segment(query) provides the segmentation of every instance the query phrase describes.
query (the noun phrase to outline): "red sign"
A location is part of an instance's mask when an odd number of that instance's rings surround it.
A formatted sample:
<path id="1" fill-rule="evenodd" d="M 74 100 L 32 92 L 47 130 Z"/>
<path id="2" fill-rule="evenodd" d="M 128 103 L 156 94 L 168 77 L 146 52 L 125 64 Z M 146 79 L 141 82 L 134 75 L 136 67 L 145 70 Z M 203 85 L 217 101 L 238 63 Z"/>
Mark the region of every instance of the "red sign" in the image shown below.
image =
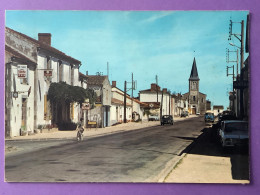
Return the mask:
<path id="1" fill-rule="evenodd" d="M 52 75 L 52 70 L 44 70 L 44 76 L 46 76 L 51 77 Z"/>
<path id="2" fill-rule="evenodd" d="M 17 68 L 17 72 L 18 78 L 22 79 L 27 78 L 27 65 L 18 65 Z"/>

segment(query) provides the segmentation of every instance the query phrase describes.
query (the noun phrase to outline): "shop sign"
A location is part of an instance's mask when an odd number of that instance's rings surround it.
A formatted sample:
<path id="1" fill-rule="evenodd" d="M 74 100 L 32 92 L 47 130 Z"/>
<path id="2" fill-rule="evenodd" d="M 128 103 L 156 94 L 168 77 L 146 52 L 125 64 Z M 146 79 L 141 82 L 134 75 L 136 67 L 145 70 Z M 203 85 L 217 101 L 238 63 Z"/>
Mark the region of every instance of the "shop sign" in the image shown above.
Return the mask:
<path id="1" fill-rule="evenodd" d="M 27 65 L 17 65 L 17 72 L 18 78 L 23 79 L 27 78 Z"/>

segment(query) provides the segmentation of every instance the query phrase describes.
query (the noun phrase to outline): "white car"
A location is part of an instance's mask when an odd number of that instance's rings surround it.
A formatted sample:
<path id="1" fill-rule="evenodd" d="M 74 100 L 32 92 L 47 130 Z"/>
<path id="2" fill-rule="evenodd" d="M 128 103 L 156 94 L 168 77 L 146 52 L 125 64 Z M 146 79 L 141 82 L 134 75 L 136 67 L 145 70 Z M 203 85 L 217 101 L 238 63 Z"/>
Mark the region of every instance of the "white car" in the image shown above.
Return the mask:
<path id="1" fill-rule="evenodd" d="M 149 115 L 149 116 L 148 120 L 151 121 L 159 121 L 159 116 L 157 115 Z"/>
<path id="2" fill-rule="evenodd" d="M 219 130 L 220 141 L 223 148 L 230 147 L 245 145 L 249 144 L 248 143 L 249 138 L 248 131 L 248 122 L 244 121 L 237 120 L 233 120 L 227 121 L 229 120 L 225 121 L 222 121 L 221 126 Z"/>

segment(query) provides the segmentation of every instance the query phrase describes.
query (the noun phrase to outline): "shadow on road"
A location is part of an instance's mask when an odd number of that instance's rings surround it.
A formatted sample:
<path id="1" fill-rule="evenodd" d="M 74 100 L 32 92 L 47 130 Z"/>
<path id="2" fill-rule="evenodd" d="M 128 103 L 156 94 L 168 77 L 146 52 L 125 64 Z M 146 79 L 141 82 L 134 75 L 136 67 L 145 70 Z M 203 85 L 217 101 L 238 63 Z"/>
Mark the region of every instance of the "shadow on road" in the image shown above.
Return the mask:
<path id="1" fill-rule="evenodd" d="M 223 157 L 227 157 L 230 158 L 231 166 L 231 170 L 232 178 L 235 180 L 249 180 L 249 152 L 248 147 L 244 148 L 231 148 L 227 150 L 223 150 L 216 135 L 216 133 L 211 127 L 207 127 L 200 131 L 203 133 L 189 145 L 186 149 L 182 151 L 182 153 L 202 155 L 211 156 Z M 191 137 L 183 138 L 179 137 L 182 139 L 192 140 L 195 138 Z"/>

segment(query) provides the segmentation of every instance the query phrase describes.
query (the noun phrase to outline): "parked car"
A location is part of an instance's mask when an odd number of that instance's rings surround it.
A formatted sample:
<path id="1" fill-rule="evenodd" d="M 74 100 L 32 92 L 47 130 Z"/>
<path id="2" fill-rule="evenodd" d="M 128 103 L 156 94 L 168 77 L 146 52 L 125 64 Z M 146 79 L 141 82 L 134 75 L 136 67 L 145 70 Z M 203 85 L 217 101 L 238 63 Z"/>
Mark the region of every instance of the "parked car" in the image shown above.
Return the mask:
<path id="1" fill-rule="evenodd" d="M 159 121 L 159 116 L 157 115 L 149 115 L 149 116 L 148 120 L 151 121 Z"/>
<path id="2" fill-rule="evenodd" d="M 163 115 L 161 121 L 161 125 L 168 124 L 169 124 L 173 125 L 173 121 L 174 123 L 172 115 Z"/>
<path id="3" fill-rule="evenodd" d="M 212 122 L 213 124 L 214 120 L 214 114 L 210 112 L 206 112 L 204 116 L 204 121 L 207 122 Z"/>
<path id="4" fill-rule="evenodd" d="M 188 111 L 184 111 L 181 113 L 181 117 L 185 117 L 189 115 Z"/>
<path id="5" fill-rule="evenodd" d="M 222 121 L 233 120 L 237 120 L 237 118 L 233 115 L 226 115 L 218 114 L 218 118 L 217 122 L 213 123 L 212 128 L 212 133 L 211 131 L 212 136 L 212 140 L 217 141 L 219 141 L 220 137 L 219 135 L 219 131 L 221 126 Z"/>
<path id="6" fill-rule="evenodd" d="M 239 146 L 248 145 L 249 136 L 248 135 L 248 122 L 244 121 L 236 120 L 233 120 L 229 121 L 224 121 L 221 123 L 221 127 L 219 133 L 220 137 L 220 141 L 223 148 L 230 147 Z"/>

